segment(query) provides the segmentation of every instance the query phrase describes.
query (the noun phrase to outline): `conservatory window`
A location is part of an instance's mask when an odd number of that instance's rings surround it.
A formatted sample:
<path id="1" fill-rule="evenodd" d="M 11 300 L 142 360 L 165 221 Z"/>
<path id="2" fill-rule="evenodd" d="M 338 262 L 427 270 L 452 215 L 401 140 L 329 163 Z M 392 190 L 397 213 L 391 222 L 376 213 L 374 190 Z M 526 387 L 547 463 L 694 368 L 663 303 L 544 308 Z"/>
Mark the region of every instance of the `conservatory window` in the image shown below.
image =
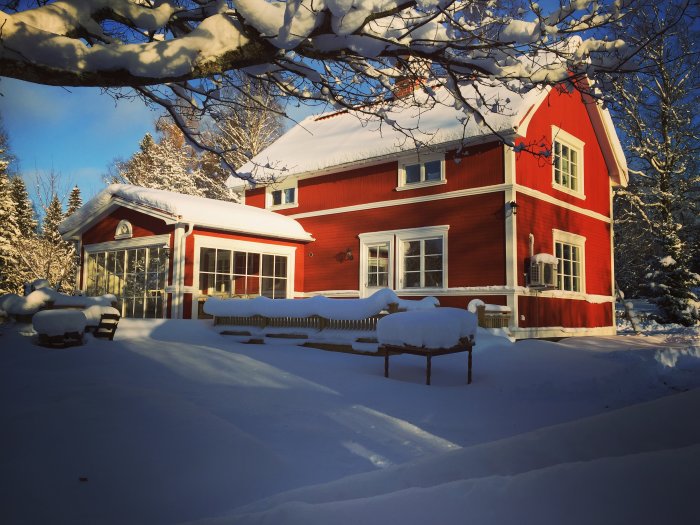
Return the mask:
<path id="1" fill-rule="evenodd" d="M 553 126 L 553 138 L 552 142 L 553 146 L 553 180 L 552 185 L 558 190 L 573 194 L 579 197 L 584 197 L 583 187 L 583 149 L 584 143 L 572 135 L 558 128 Z"/>
<path id="2" fill-rule="evenodd" d="M 113 293 L 117 298 L 118 306 L 122 316 L 132 318 L 162 318 L 164 307 L 163 299 L 168 267 L 168 252 L 166 246 L 148 246 L 117 250 L 95 251 L 88 252 L 86 268 L 86 296 L 96 296 Z"/>
<path id="3" fill-rule="evenodd" d="M 565 291 L 583 293 L 585 292 L 585 268 L 584 264 L 585 242 L 585 237 L 556 230 L 554 230 L 554 239 L 555 255 L 558 259 L 557 276 L 557 289 Z"/>

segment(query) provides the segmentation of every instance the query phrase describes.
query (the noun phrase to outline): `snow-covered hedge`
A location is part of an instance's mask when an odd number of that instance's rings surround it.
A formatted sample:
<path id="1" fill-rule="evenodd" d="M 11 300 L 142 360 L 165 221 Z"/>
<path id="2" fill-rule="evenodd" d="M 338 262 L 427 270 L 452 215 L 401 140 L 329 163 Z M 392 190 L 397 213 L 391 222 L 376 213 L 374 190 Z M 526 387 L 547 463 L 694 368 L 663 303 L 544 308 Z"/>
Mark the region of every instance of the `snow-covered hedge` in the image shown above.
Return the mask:
<path id="1" fill-rule="evenodd" d="M 450 348 L 459 344 L 461 339 L 474 337 L 477 329 L 477 316 L 463 309 L 443 307 L 427 311 L 413 311 L 401 312 L 381 318 L 377 323 L 377 339 L 380 344 L 386 344 L 403 346 L 408 345 L 416 347 L 435 348 Z"/>
<path id="2" fill-rule="evenodd" d="M 440 305 L 436 298 L 428 297 L 418 301 L 402 300 L 391 290 L 387 289 L 381 289 L 368 298 L 362 299 L 332 299 L 321 296 L 304 299 L 271 299 L 264 297 L 258 297 L 251 299 L 229 299 L 209 298 L 204 305 L 204 313 L 219 317 L 251 317 L 257 315 L 270 318 L 277 317 L 305 317 L 318 316 L 333 320 L 360 320 L 368 318 L 388 309 L 391 303 L 396 303 L 400 309 L 411 310 L 430 310 Z"/>
<path id="3" fill-rule="evenodd" d="M 116 297 L 112 294 L 107 294 L 98 297 L 76 296 L 71 296 L 60 293 L 49 287 L 43 287 L 34 291 L 25 296 L 19 296 L 15 294 L 8 294 L 0 296 L 0 311 L 3 311 L 10 315 L 32 315 L 36 313 L 41 309 L 51 304 L 62 307 L 85 307 L 94 305 L 105 306 L 110 306 L 117 301 Z"/>

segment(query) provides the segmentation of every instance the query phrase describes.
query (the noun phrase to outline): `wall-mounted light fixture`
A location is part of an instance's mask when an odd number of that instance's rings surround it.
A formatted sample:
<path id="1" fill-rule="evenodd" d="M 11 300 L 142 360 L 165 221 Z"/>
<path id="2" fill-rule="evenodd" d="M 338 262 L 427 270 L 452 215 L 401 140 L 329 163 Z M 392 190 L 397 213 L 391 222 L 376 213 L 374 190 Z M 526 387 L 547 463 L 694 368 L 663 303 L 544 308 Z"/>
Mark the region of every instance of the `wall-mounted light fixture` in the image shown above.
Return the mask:
<path id="1" fill-rule="evenodd" d="M 352 254 L 352 249 L 349 247 L 348 247 L 345 252 L 345 260 L 347 260 L 349 261 L 354 259 L 353 252 Z"/>
<path id="2" fill-rule="evenodd" d="M 518 205 L 516 201 L 510 201 L 509 204 L 511 211 L 513 215 L 517 214 L 517 211 Z"/>

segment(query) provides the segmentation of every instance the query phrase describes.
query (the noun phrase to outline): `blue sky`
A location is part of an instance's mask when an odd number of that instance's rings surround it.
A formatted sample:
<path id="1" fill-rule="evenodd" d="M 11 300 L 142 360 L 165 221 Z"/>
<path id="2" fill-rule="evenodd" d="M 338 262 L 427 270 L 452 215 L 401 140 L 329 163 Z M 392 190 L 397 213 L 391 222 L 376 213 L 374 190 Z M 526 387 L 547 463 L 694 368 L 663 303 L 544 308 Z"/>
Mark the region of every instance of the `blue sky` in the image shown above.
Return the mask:
<path id="1" fill-rule="evenodd" d="M 147 131 L 152 131 L 158 112 L 148 109 L 140 100 L 115 102 L 112 97 L 102 94 L 99 89 L 87 88 L 65 88 L 37 85 L 3 77 L 0 81 L 0 110 L 13 152 L 19 161 L 19 169 L 30 187 L 35 173 L 45 173 L 54 170 L 61 174 L 65 186 L 69 188 L 76 184 L 81 188 L 84 199 L 91 197 L 103 187 L 102 177 L 116 157 L 127 158 L 137 150 L 139 141 Z"/>

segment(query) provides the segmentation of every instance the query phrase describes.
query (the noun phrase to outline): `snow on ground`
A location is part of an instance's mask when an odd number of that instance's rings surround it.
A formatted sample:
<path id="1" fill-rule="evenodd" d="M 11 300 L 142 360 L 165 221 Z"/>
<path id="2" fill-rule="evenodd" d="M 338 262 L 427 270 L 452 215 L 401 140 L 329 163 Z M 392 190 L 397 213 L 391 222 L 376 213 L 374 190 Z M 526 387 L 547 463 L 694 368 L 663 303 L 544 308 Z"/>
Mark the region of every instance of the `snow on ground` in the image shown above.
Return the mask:
<path id="1" fill-rule="evenodd" d="M 700 328 L 668 334 L 567 339 L 559 342 L 524 341 L 514 344 L 479 331 L 474 355 L 474 384 L 466 386 L 466 354 L 454 354 L 433 359 L 432 387 L 423 385 L 425 360 L 415 356 L 392 356 L 392 376 L 384 379 L 382 358 L 338 353 L 285 345 L 243 345 L 221 335 L 208 322 L 122 319 L 114 342 L 87 337 L 84 346 L 61 349 L 40 348 L 29 324 L 0 324 L 0 514 L 3 523 L 161 524 L 186 522 L 227 524 L 516 523 L 697 523 L 700 461 Z"/>

